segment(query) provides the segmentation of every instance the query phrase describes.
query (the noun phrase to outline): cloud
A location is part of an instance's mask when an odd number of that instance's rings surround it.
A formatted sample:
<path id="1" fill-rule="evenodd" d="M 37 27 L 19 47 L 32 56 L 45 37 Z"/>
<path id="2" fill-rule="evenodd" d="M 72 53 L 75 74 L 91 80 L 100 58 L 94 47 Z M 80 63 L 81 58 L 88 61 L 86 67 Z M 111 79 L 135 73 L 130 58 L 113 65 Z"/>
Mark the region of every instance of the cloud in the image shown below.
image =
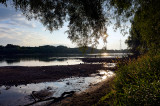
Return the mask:
<path id="1" fill-rule="evenodd" d="M 47 45 L 52 45 L 55 43 L 52 41 L 46 36 L 38 32 L 32 31 L 28 31 L 24 29 L 15 28 L 11 28 L 0 26 L 0 40 L 1 44 L 0 45 L 6 45 L 10 43 L 13 44 L 24 46 L 36 46 L 49 44 Z"/>
<path id="2" fill-rule="evenodd" d="M 22 36 L 21 37 L 22 33 L 17 31 L 18 30 L 14 28 L 12 29 L 5 27 L 1 27 L 0 25 L 0 43 L 1 41 L 0 45 L 13 44 L 19 44 L 21 42 Z"/>
<path id="3" fill-rule="evenodd" d="M 42 36 L 44 35 L 36 32 L 37 22 L 33 20 L 32 21 L 28 21 L 21 13 L 22 12 L 15 12 L 15 10 L 14 9 L 10 7 L 10 8 L 3 7 L 3 9 L 1 6 L 0 11 L 0 39 L 1 45 L 5 45 L 9 43 L 11 43 L 26 46 L 36 46 L 46 44 L 54 44 L 46 37 L 48 36 Z"/>
<path id="4" fill-rule="evenodd" d="M 17 39 L 14 39 L 6 37 L 2 37 L 4 38 L 0 38 L 0 40 L 1 44 L 0 45 L 1 45 L 13 44 L 17 45 L 21 42 Z M 6 44 L 6 42 L 7 42 L 7 43 Z"/>
<path id="5" fill-rule="evenodd" d="M 11 18 L 16 12 L 12 10 L 5 8 L 0 8 L 0 21 L 1 21 Z"/>
<path id="6" fill-rule="evenodd" d="M 3 8 L 0 8 L 0 24 L 4 23 L 10 26 L 18 27 L 22 27 L 35 28 L 36 26 L 35 21 L 34 20 L 30 21 L 28 21 L 24 15 L 19 11 L 17 11 L 13 8 L 9 7 L 11 8 L 4 7 L 3 5 Z"/>
<path id="7" fill-rule="evenodd" d="M 21 35 L 24 33 L 19 30 L 15 28 L 11 28 L 3 27 L 0 26 L 0 38 L 4 38 L 5 37 L 11 39 L 19 39 L 20 40 L 21 39 Z"/>
<path id="8" fill-rule="evenodd" d="M 26 17 L 20 14 L 18 14 L 13 16 L 12 17 L 6 24 L 13 25 L 18 27 L 22 27 L 35 28 L 36 26 L 34 21 L 29 21 L 25 18 Z"/>
<path id="9" fill-rule="evenodd" d="M 44 45 L 49 44 L 47 45 L 52 45 L 55 43 L 51 41 L 48 37 L 36 32 L 26 32 L 26 35 L 25 33 L 24 37 L 21 42 L 21 45 L 25 46 L 29 46 L 34 45 L 35 46 Z"/>
<path id="10" fill-rule="evenodd" d="M 34 20 L 28 21 L 25 16 L 24 17 L 20 11 L 15 12 L 17 11 L 11 7 L 7 8 L 3 6 L 1 6 L 0 9 L 0 43 L 1 41 L 0 45 L 5 45 L 9 43 L 16 44 L 23 46 L 31 46 L 48 45 L 52 45 L 59 41 L 60 40 L 51 39 L 51 33 L 47 32 L 49 31 L 44 31 L 45 29 L 46 28 L 42 27 L 42 24 Z M 57 32 L 58 36 L 60 33 L 61 32 Z"/>
<path id="11" fill-rule="evenodd" d="M 20 15 L 13 15 L 9 18 L 3 19 L 1 19 L 0 24 L 5 24 L 9 27 L 13 26 L 16 27 L 21 27 L 32 28 L 36 28 L 36 23 L 33 21 L 29 21 L 22 15 L 18 16 Z"/>

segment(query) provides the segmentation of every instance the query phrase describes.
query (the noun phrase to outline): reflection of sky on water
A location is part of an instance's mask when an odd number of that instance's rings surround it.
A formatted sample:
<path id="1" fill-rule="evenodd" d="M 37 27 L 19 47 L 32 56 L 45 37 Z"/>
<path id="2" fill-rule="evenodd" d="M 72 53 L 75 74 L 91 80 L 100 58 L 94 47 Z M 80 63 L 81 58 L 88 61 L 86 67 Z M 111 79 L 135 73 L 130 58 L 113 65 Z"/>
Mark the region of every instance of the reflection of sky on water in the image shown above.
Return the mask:
<path id="1" fill-rule="evenodd" d="M 104 53 L 100 54 L 95 54 L 79 55 L 74 55 L 76 54 L 72 55 L 62 56 L 52 57 L 54 56 L 46 57 L 44 56 L 40 57 L 42 56 L 32 57 L 15 57 L 13 56 L 5 58 L 1 57 L 0 60 L 0 66 L 42 66 L 59 65 L 73 65 L 83 63 L 81 59 L 86 57 L 93 58 L 114 58 L 119 57 L 120 59 L 123 55 L 124 56 L 128 54 L 120 53 Z M 108 65 L 114 66 L 111 64 L 106 64 L 107 66 L 105 67 L 111 67 Z"/>
<path id="2" fill-rule="evenodd" d="M 5 61 L 1 62 L 0 65 L 1 66 L 43 66 L 58 65 L 70 65 L 83 63 L 82 60 L 78 59 L 65 59 L 67 60 L 59 61 L 56 60 L 52 61 L 48 61 L 48 62 L 36 60 L 30 60 L 26 61 L 24 60 L 23 62 L 23 60 L 19 62 L 11 63 L 9 64 Z"/>
<path id="3" fill-rule="evenodd" d="M 99 70 L 99 74 L 101 75 L 96 74 L 92 75 L 89 77 L 75 77 L 63 79 L 61 79 L 55 82 L 48 82 L 33 84 L 22 85 L 15 87 L 16 86 L 6 87 L 4 86 L 0 87 L 0 93 L 1 91 L 0 98 L 0 105 L 14 105 L 14 106 L 22 104 L 21 105 L 27 104 L 33 102 L 33 98 L 32 100 L 28 95 L 32 93 L 32 91 L 39 91 L 47 88 L 48 87 L 52 88 L 51 91 L 54 92 L 53 95 L 54 97 L 58 97 L 64 92 L 75 91 L 79 92 L 83 91 L 92 86 L 107 79 L 108 78 L 114 75 L 114 73 L 110 71 Z M 6 88 L 9 88 L 7 91 Z"/>
<path id="4" fill-rule="evenodd" d="M 103 67 L 115 67 L 117 63 L 104 63 Z"/>

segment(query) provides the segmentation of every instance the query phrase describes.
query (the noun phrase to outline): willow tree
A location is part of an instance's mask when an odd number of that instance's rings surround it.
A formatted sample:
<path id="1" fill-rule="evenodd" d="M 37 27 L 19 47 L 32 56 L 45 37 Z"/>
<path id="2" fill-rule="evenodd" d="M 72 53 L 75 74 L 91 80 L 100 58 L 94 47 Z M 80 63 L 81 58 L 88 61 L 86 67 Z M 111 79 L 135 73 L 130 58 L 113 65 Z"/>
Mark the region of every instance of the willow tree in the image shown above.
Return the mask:
<path id="1" fill-rule="evenodd" d="M 12 5 L 12 6 L 21 11 L 29 20 L 33 18 L 40 21 L 46 28 L 52 32 L 52 31 L 57 30 L 63 26 L 65 22 L 69 22 L 68 27 L 67 34 L 68 32 L 68 38 L 75 42 L 80 46 L 86 46 L 90 44 L 92 44 L 92 46 L 96 46 L 98 44 L 98 40 L 100 37 L 104 37 L 104 34 L 108 33 L 107 32 L 107 26 L 111 24 L 113 22 L 115 22 L 115 28 L 122 28 L 122 32 L 125 29 L 122 23 L 124 23 L 131 20 L 133 21 L 136 13 L 137 15 L 137 17 L 142 18 L 146 17 L 148 18 L 144 20 L 142 19 L 142 21 L 148 25 L 142 25 L 138 24 L 137 27 L 140 32 L 140 33 L 147 41 L 147 46 L 149 41 L 150 42 L 154 42 L 149 38 L 153 38 L 153 33 L 157 40 L 160 38 L 156 36 L 160 33 L 155 31 L 155 29 L 159 28 L 159 16 L 160 18 L 159 11 L 160 11 L 159 6 L 160 3 L 159 0 L 91 0 L 37 0 L 9 0 Z M 152 32 L 146 32 L 149 34 L 143 33 L 145 29 L 145 28 L 150 29 L 150 24 L 151 25 L 156 26 L 156 28 L 152 28 L 154 31 L 154 33 L 150 30 Z M 1 3 L 7 6 L 7 0 L 1 0 L 0 3 Z M 150 20 L 154 20 L 154 24 L 146 23 Z M 160 42 L 158 42 L 156 39 L 156 44 L 150 44 L 153 45 L 148 47 L 152 47 L 155 45 Z M 141 10 L 140 14 L 137 13 L 138 12 L 140 11 Z M 137 20 L 136 25 L 138 22 Z M 156 14 L 153 13 L 156 12 Z M 151 16 L 154 15 L 153 17 Z"/>

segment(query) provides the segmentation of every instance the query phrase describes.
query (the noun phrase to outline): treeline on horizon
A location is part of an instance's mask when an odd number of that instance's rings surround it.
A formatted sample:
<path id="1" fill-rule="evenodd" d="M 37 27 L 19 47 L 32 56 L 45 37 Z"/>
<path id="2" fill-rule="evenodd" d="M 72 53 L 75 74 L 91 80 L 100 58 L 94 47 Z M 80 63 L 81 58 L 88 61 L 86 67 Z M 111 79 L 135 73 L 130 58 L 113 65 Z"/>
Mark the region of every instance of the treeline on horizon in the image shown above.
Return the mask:
<path id="1" fill-rule="evenodd" d="M 26 54 L 60 54 L 64 53 L 71 54 L 76 54 L 91 53 L 100 53 L 104 52 L 111 53 L 128 53 L 128 50 L 127 49 L 121 50 L 107 50 L 97 49 L 89 47 L 87 47 L 84 51 L 84 48 L 69 48 L 65 46 L 59 45 L 61 46 L 55 46 L 47 45 L 36 47 L 26 47 L 22 46 L 22 47 L 17 45 L 9 44 L 8 44 L 5 46 L 0 45 L 0 55 L 6 55 L 23 54 L 21 55 Z"/>

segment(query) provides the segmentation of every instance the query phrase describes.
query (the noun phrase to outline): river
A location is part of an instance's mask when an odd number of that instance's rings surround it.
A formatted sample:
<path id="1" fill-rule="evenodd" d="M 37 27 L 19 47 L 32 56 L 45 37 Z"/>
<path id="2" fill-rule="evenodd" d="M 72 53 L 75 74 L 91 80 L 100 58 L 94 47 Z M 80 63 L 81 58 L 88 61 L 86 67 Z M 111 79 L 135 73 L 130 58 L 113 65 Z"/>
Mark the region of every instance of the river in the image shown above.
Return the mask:
<path id="1" fill-rule="evenodd" d="M 87 54 L 83 55 L 77 54 L 70 54 L 66 55 L 64 54 L 52 56 L 30 56 L 32 55 L 26 56 L 13 56 L 1 57 L 0 60 L 0 67 L 5 66 L 44 66 L 61 65 L 72 65 L 79 64 L 83 63 L 82 58 L 113 58 L 117 57 L 121 58 L 123 56 L 127 56 L 127 54 L 121 53 L 98 53 L 96 54 Z"/>
<path id="2" fill-rule="evenodd" d="M 34 98 L 30 95 L 34 92 L 39 92 L 37 93 L 46 92 L 51 95 L 46 96 L 48 97 L 46 98 L 53 97 L 59 97 L 61 96 L 63 92 L 75 91 L 77 93 L 84 92 L 85 90 L 90 88 L 108 79 L 109 78 L 114 76 L 116 74 L 112 71 L 108 70 L 97 70 L 97 73 L 94 73 L 86 77 L 78 77 L 74 76 L 57 80 L 52 82 L 48 82 L 32 83 L 25 85 L 11 86 L 7 86 L 1 85 L 0 88 L 0 106 L 12 106 L 25 105 L 34 102 Z M 0 65 L 1 67 L 8 66 L 47 66 L 62 65 L 66 65 L 83 64 L 82 58 L 109 58 L 113 58 L 127 56 L 127 54 L 121 53 L 105 53 L 101 54 L 97 54 L 77 55 L 77 54 L 58 56 L 47 56 L 49 57 L 40 56 L 36 57 L 32 56 L 22 57 L 24 56 L 19 57 L 15 56 L 14 58 L 13 56 L 7 57 L 1 57 L 0 60 Z M 105 62 L 104 67 L 114 67 L 117 65 L 114 63 L 106 63 Z"/>

